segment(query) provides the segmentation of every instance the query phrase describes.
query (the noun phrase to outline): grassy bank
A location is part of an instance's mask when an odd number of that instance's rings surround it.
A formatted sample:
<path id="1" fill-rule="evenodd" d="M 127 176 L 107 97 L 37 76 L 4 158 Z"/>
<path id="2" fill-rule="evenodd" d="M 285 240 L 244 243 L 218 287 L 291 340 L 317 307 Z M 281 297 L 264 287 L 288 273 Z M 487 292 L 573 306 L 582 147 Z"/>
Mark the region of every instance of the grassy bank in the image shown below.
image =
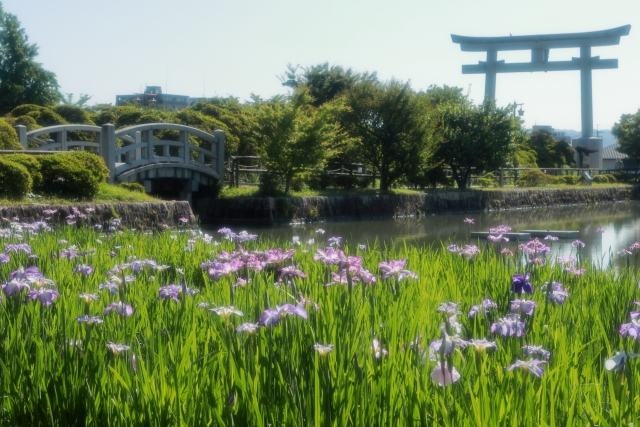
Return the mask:
<path id="1" fill-rule="evenodd" d="M 459 191 L 455 188 L 424 189 L 420 190 L 401 188 L 393 189 L 383 192 L 378 189 L 334 189 L 330 188 L 325 190 L 314 190 L 306 189 L 302 191 L 291 191 L 287 194 L 283 192 L 274 194 L 270 197 L 296 197 L 319 196 L 336 196 L 359 195 L 400 194 L 412 194 L 435 193 L 445 191 Z M 608 184 L 595 184 L 591 187 L 562 184 L 555 184 L 542 187 L 517 187 L 513 186 L 497 187 L 471 187 L 465 191 L 502 191 L 525 190 L 556 189 L 598 188 L 621 187 L 627 187 L 632 185 L 619 183 L 615 184 Z M 257 186 L 245 186 L 236 188 L 225 188 L 220 193 L 220 197 L 230 198 L 239 197 L 262 197 L 260 190 Z"/>
<path id="2" fill-rule="evenodd" d="M 510 258 L 485 245 L 471 258 L 439 248 L 404 246 L 391 250 L 371 242 L 363 247 L 341 242 L 351 266 L 361 265 L 377 277 L 377 284 L 365 285 L 351 278 L 364 273 L 354 268 L 344 282 L 325 287 L 339 267 L 313 260 L 314 254 L 330 244 L 330 237 L 314 232 L 315 241 L 296 246 L 288 242 L 263 240 L 242 242 L 244 254 L 236 243 L 185 231 L 104 233 L 90 229 L 64 228 L 35 235 L 4 231 L 0 235 L 11 259 L 1 266 L 3 282 L 21 266 L 34 265 L 58 286 L 47 285 L 42 279 L 31 281 L 31 289 L 46 303 L 45 289 L 55 289 L 60 294 L 47 306 L 37 301 L 24 304 L 26 290 L 10 296 L 6 285 L 0 320 L 1 412 L 6 425 L 115 425 L 122 426 L 217 425 L 267 426 L 272 425 L 441 426 L 622 425 L 637 419 L 640 403 L 637 391 L 640 360 L 628 360 L 617 373 L 604 370 L 604 363 L 618 350 L 637 351 L 637 343 L 618 333 L 639 297 L 636 272 L 593 271 L 589 266 L 581 276 L 566 271 L 554 260 L 546 260 L 546 267 L 532 267 L 521 255 Z M 491 326 L 509 313 L 510 302 L 520 296 L 538 304 L 532 316 L 521 314 L 516 319 L 525 323 L 522 337 L 491 334 Z M 519 360 L 546 360 L 542 355 L 524 356 L 522 346 L 539 345 L 552 353 L 539 378 L 525 369 L 506 369 Z M 407 258 L 406 268 L 419 276 L 383 280 L 384 261 Z M 442 337 L 443 322 L 452 336 L 460 322 L 459 341 L 449 356 L 428 347 Z M 569 294 L 564 304 L 553 303 L 540 288 L 548 281 L 561 281 Z M 532 295 L 510 293 L 513 274 L 531 271 Z M 443 388 L 433 380 L 444 373 L 432 359 L 444 359 L 461 377 Z M 490 297 L 499 307 L 468 319 L 469 308 Z M 496 351 L 477 352 L 470 339 L 495 341 Z M 463 303 L 448 313 L 437 312 L 440 303 Z M 237 331 L 243 323 L 255 324 L 255 334 Z M 33 256 L 8 244 L 28 243 Z M 100 317 L 92 325 L 76 320 L 84 315 Z M 159 290 L 170 283 L 180 285 L 173 293 Z M 274 248 L 295 249 L 290 257 Z M 98 294 L 99 300 L 88 297 L 80 298 L 81 293 Z"/>
<path id="3" fill-rule="evenodd" d="M 158 199 L 144 193 L 136 192 L 128 190 L 119 186 L 102 183 L 98 193 L 93 200 L 83 200 L 64 198 L 35 195 L 30 195 L 22 199 L 0 199 L 0 205 L 4 206 L 17 205 L 40 204 L 62 205 L 67 204 L 97 203 L 116 202 L 144 202 L 157 201 Z"/>

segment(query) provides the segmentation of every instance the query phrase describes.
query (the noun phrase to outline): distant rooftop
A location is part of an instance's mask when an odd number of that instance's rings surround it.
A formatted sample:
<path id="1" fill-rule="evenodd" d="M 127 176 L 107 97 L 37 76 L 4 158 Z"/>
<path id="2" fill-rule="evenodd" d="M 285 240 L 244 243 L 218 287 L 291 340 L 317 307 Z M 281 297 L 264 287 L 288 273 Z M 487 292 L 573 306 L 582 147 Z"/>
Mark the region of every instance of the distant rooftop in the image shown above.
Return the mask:
<path id="1" fill-rule="evenodd" d="M 602 156 L 603 160 L 606 159 L 626 159 L 630 157 L 626 154 L 619 152 L 618 149 L 620 148 L 619 144 L 615 144 L 603 148 L 602 151 Z"/>

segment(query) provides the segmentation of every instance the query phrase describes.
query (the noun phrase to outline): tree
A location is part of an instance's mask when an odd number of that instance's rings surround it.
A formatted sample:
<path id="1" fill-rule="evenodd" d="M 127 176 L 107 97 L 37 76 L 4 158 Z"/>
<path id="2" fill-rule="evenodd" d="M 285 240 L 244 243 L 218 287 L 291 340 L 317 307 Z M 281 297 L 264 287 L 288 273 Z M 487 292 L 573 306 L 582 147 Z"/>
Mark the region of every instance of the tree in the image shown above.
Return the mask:
<path id="1" fill-rule="evenodd" d="M 612 131 L 620 146 L 619 150 L 620 152 L 628 155 L 630 159 L 637 163 L 640 163 L 640 108 L 636 114 L 628 114 L 622 115 L 619 123 L 614 124 Z"/>
<path id="2" fill-rule="evenodd" d="M 431 154 L 433 130 L 429 119 L 427 106 L 411 89 L 408 83 L 404 83 L 394 80 L 384 83 L 371 80 L 365 80 L 355 85 L 345 96 L 345 102 L 348 109 L 342 117 L 341 122 L 351 137 L 358 139 L 358 147 L 364 161 L 378 171 L 380 178 L 380 190 L 389 190 L 390 186 L 403 176 L 412 173 L 431 158 Z"/>
<path id="3" fill-rule="evenodd" d="M 46 70 L 34 60 L 38 53 L 38 47 L 34 44 L 29 44 L 24 29 L 20 28 L 20 24 L 16 16 L 4 12 L 0 3 L 0 114 L 6 114 L 17 106 L 24 104 L 51 105 L 57 104 L 60 98 L 57 81 L 54 73 Z"/>
<path id="4" fill-rule="evenodd" d="M 294 67 L 290 65 L 284 75 L 280 77 L 283 86 L 294 88 L 307 87 L 309 91 L 309 95 L 313 98 L 312 105 L 317 107 L 331 101 L 349 90 L 357 83 L 364 80 L 377 80 L 376 73 L 371 74 L 367 73 L 362 74 L 354 72 L 351 68 L 345 70 L 342 66 L 331 66 L 327 63 L 323 63 L 306 68 Z M 298 71 L 301 68 L 302 72 Z"/>
<path id="5" fill-rule="evenodd" d="M 329 104 L 316 108 L 311 104 L 313 100 L 306 88 L 295 92 L 290 102 L 261 105 L 258 109 L 254 131 L 260 146 L 260 151 L 262 159 L 269 170 L 282 174 L 285 180 L 285 192 L 288 192 L 292 181 L 295 176 L 308 168 L 320 167 L 324 165 L 324 160 L 331 155 L 340 141 L 344 136 L 336 120 L 339 113 L 339 107 Z"/>
<path id="6" fill-rule="evenodd" d="M 72 105 L 78 107 L 86 107 L 86 103 L 93 97 L 87 94 L 80 94 L 78 100 L 74 101 L 74 93 L 67 93 L 65 94 L 61 94 L 61 103 L 66 104 Z"/>
<path id="7" fill-rule="evenodd" d="M 515 124 L 508 110 L 495 108 L 493 102 L 486 102 L 478 107 L 450 104 L 446 104 L 439 109 L 438 126 L 441 133 L 441 141 L 438 146 L 435 157 L 449 166 L 459 189 L 465 189 L 473 168 L 477 174 L 502 166 L 510 150 Z"/>
<path id="8" fill-rule="evenodd" d="M 462 94 L 462 88 L 446 86 L 445 84 L 442 88 L 435 85 L 431 85 L 421 96 L 425 97 L 431 107 L 436 108 L 446 104 L 465 106 L 470 106 L 471 104 L 467 95 Z"/>
<path id="9" fill-rule="evenodd" d="M 558 168 L 566 165 L 575 166 L 574 155 L 575 151 L 569 144 L 564 141 L 558 141 L 549 133 L 545 131 L 536 131 L 531 136 L 529 140 L 530 147 L 536 152 L 537 162 L 538 166 L 544 168 Z"/>

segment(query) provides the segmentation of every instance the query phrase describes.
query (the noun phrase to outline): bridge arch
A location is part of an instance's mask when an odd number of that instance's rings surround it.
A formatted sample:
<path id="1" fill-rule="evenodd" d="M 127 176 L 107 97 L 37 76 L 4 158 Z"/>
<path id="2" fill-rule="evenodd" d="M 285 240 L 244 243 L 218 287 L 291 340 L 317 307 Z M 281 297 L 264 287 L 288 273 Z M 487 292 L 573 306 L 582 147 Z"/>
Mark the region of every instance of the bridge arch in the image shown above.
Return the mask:
<path id="1" fill-rule="evenodd" d="M 151 123 L 132 126 L 116 130 L 114 125 L 106 124 L 101 127 L 75 124 L 50 126 L 27 132 L 26 127 L 19 125 L 15 128 L 22 146 L 27 150 L 65 151 L 76 150 L 89 150 L 101 155 L 110 171 L 109 183 L 138 182 L 143 184 L 148 193 L 152 191 L 152 183 L 153 179 L 174 180 L 180 188 L 175 188 L 182 198 L 191 201 L 192 193 L 198 191 L 201 185 L 210 186 L 224 179 L 224 149 L 225 135 L 223 130 L 216 130 L 211 134 L 189 126 L 169 123 Z M 75 131 L 92 132 L 96 134 L 94 141 L 68 141 L 69 132 Z M 156 139 L 155 133 L 162 130 L 173 130 L 179 132 L 179 141 Z M 192 144 L 189 136 L 197 137 L 201 145 Z M 41 135 L 50 135 L 56 139 L 42 140 Z M 29 148 L 29 142 L 35 143 L 35 148 Z M 118 139 L 122 144 L 117 144 Z"/>

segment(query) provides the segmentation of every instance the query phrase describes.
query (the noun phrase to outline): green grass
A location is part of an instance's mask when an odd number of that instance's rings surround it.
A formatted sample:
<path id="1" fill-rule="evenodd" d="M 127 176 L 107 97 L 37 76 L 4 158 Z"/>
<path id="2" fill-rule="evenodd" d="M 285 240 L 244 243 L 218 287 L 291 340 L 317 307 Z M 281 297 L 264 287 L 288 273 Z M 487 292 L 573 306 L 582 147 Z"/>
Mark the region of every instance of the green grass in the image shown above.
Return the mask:
<path id="1" fill-rule="evenodd" d="M 640 403 L 637 392 L 640 360 L 630 360 L 626 374 L 611 374 L 603 369 L 604 361 L 618 349 L 633 350 L 637 345 L 620 337 L 618 330 L 638 298 L 637 273 L 587 270 L 585 276 L 569 276 L 556 265 L 532 270 L 537 312 L 528 322 L 525 339 L 490 336 L 489 324 L 509 311 L 511 275 L 528 268 L 503 259 L 487 246 L 473 261 L 439 248 L 404 246 L 388 249 L 371 242 L 365 251 L 348 246 L 347 253 L 363 257 L 363 266 L 376 273 L 381 260 L 408 258 L 407 268 L 417 273 L 420 279 L 355 286 L 351 293 L 346 285 L 325 286 L 327 269 L 312 259 L 315 250 L 327 243 L 316 235 L 317 244 L 295 251 L 294 260 L 307 277 L 295 280 L 295 287 L 273 286 L 279 273 L 272 265 L 259 272 L 238 272 L 253 279 L 248 286 L 230 291 L 235 275 L 213 282 L 199 264 L 222 252 L 237 249 L 227 240 L 218 247 L 188 232 L 170 231 L 152 234 L 129 232 L 101 235 L 89 229 L 64 228 L 23 239 L 5 237 L 3 243 L 27 241 L 39 258 L 12 253 L 10 262 L 1 266 L 4 280 L 20 266 L 35 265 L 56 283 L 61 296 L 49 307 L 24 302 L 24 296 L 5 297 L 0 308 L 0 425 L 27 425 L 200 426 L 204 425 L 273 426 L 399 426 L 422 425 L 455 426 L 567 426 L 582 425 L 619 426 L 637 419 Z M 455 351 L 450 360 L 463 377 L 451 387 L 441 388 L 429 378 L 436 364 L 427 358 L 429 342 L 441 338 L 440 326 L 445 319 L 436 310 L 440 302 L 462 302 L 463 339 L 488 337 L 498 342 L 497 352 L 477 355 L 471 350 Z M 257 322 L 264 309 L 297 302 L 297 291 L 319 304 L 318 310 L 307 304 L 308 320 L 292 316 L 282 320 L 279 325 L 261 328 L 255 337 L 234 332 L 242 322 Z M 114 295 L 96 289 L 108 279 L 107 270 L 134 259 L 152 258 L 170 269 L 135 273 L 135 281 Z M 522 355 L 521 345 L 539 344 L 553 353 L 542 379 L 524 371 L 504 370 Z M 181 281 L 201 291 L 195 297 L 180 295 L 180 303 L 158 299 L 158 287 Z M 539 288 L 550 279 L 563 282 L 571 294 L 563 306 L 549 304 Z M 467 320 L 466 310 L 488 296 L 499 304 L 499 309 L 485 318 Z M 245 314 L 224 319 L 196 305 L 202 301 L 219 307 L 233 305 Z M 107 304 L 121 300 L 134 307 L 130 318 L 102 314 Z M 60 252 L 71 244 L 96 253 L 75 259 L 59 258 Z M 243 244 L 246 250 L 288 247 L 287 242 L 263 240 Z M 88 329 L 74 320 L 85 313 L 103 317 L 105 322 Z M 113 357 L 106 349 L 107 342 L 126 344 L 132 348 Z M 101 299 L 86 307 L 78 295 L 82 292 L 100 293 Z M 92 264 L 96 271 L 85 277 L 71 272 L 80 263 Z M 375 337 L 390 354 L 376 359 L 370 348 Z M 325 359 L 312 349 L 315 343 L 335 346 Z M 184 251 L 188 239 L 195 240 L 193 252 Z M 234 406 L 227 405 L 232 391 L 236 397 Z M 422 350 L 409 347 L 415 338 Z M 77 349 L 69 340 L 83 340 Z"/>
<path id="2" fill-rule="evenodd" d="M 400 189 L 393 189 L 383 192 L 378 189 L 339 189 L 329 188 L 325 190 L 312 190 L 308 189 L 301 191 L 290 191 L 288 195 L 283 191 L 273 196 L 276 197 L 295 197 L 318 196 L 334 196 L 357 195 L 399 194 L 421 194 L 425 192 L 424 190 Z M 235 197 L 261 197 L 259 187 L 251 186 L 242 187 L 226 188 L 221 191 L 220 197 L 232 198 Z"/>
<path id="3" fill-rule="evenodd" d="M 548 189 L 579 189 L 598 188 L 621 187 L 632 187 L 634 184 L 622 183 L 605 183 L 597 184 L 595 183 L 591 186 L 580 185 L 558 184 L 551 184 L 543 186 L 533 187 L 506 186 L 502 187 L 474 187 L 472 188 L 484 191 L 493 191 L 497 190 L 501 191 L 518 190 L 525 190 Z"/>
<path id="4" fill-rule="evenodd" d="M 112 185 L 101 182 L 99 192 L 93 200 L 80 200 L 72 198 L 64 198 L 49 196 L 31 195 L 19 200 L 9 199 L 0 199 L 0 206 L 39 204 L 63 205 L 72 203 L 75 204 L 85 202 L 99 203 L 112 202 L 150 202 L 159 200 L 147 194 L 130 191 L 116 185 Z"/>

